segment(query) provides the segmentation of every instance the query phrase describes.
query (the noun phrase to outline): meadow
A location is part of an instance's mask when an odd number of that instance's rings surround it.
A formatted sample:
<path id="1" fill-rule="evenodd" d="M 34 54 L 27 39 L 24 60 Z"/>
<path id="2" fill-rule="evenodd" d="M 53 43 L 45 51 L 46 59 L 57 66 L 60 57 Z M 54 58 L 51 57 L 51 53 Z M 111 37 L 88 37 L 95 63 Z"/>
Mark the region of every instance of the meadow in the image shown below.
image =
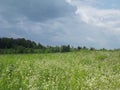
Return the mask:
<path id="1" fill-rule="evenodd" d="M 12 54 L 0 55 L 0 90 L 120 90 L 120 51 L 90 51 L 82 50 L 80 51 L 64 53 L 59 53 L 39 54 Z"/>

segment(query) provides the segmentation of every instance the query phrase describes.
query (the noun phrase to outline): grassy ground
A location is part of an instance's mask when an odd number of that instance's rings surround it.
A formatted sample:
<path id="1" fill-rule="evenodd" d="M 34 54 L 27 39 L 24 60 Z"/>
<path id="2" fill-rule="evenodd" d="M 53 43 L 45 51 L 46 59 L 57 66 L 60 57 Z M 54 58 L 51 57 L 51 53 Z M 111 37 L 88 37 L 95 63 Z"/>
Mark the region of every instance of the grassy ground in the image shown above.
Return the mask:
<path id="1" fill-rule="evenodd" d="M 0 90 L 120 90 L 120 52 L 118 51 L 82 51 L 78 52 L 63 53 L 49 54 L 33 54 L 13 55 L 0 55 Z"/>

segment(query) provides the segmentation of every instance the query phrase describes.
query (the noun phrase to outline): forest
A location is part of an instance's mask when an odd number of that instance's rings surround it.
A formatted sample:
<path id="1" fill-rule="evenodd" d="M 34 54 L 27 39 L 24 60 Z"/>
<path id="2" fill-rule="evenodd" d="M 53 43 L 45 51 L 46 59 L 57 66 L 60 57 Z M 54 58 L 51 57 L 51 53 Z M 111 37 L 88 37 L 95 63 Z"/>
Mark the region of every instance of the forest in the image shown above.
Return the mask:
<path id="1" fill-rule="evenodd" d="M 74 47 L 68 44 L 69 45 L 54 46 L 46 45 L 40 44 L 42 43 L 37 43 L 34 41 L 28 40 L 24 38 L 12 38 L 2 37 L 4 38 L 0 38 L 0 54 L 15 54 L 22 53 L 20 54 L 25 53 L 54 53 L 61 52 L 59 53 L 68 52 L 76 51 L 85 50 L 93 50 L 91 51 L 96 50 L 103 50 L 101 51 L 109 50 L 104 48 L 98 49 L 97 49 L 93 47 L 89 47 L 89 48 L 85 46 L 80 46 Z M 120 49 L 112 49 L 110 50 L 115 50 L 119 51 Z"/>
<path id="2" fill-rule="evenodd" d="M 4 37 L 5 38 L 0 38 L 0 54 L 4 54 L 19 53 L 48 53 L 63 52 L 69 52 L 71 48 L 70 49 L 70 45 L 55 46 L 47 46 L 49 45 L 46 46 L 39 43 L 33 42 L 35 41 L 27 40 L 24 38 L 15 38 L 17 39 L 12 38 L 8 38 Z M 80 47 L 79 48 L 80 50 Z"/>

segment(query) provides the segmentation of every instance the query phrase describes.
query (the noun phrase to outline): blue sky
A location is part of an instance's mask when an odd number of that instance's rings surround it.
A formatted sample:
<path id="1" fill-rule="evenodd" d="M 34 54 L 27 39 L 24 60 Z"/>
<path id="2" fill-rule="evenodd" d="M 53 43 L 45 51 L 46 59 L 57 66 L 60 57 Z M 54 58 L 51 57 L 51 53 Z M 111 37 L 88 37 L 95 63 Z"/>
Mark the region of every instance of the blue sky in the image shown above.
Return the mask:
<path id="1" fill-rule="evenodd" d="M 69 44 L 72 46 L 79 46 L 77 45 L 83 46 L 99 48 L 106 48 L 110 49 L 115 48 L 120 48 L 120 4 L 120 0 L 21 0 L 0 0 L 0 37 L 4 37 L 23 38 L 30 39 L 45 45 L 58 45 Z"/>

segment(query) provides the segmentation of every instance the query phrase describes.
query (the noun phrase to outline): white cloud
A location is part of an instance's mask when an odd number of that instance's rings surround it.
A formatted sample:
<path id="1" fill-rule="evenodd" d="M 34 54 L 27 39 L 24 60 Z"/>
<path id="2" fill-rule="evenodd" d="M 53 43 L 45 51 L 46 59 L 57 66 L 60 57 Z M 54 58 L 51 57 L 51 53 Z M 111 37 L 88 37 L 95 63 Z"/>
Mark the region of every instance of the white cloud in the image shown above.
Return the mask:
<path id="1" fill-rule="evenodd" d="M 68 3 L 74 6 L 76 6 L 76 11 L 75 13 L 80 17 L 78 18 L 84 22 L 84 23 L 95 26 L 109 29 L 111 30 L 112 29 L 116 30 L 120 30 L 120 25 L 119 27 L 120 21 L 120 10 L 118 9 L 103 9 L 95 7 L 94 8 L 94 4 L 96 4 L 96 0 L 67 0 Z"/>
<path id="2" fill-rule="evenodd" d="M 110 9 L 99 9 L 91 7 L 78 7 L 76 13 L 77 14 L 79 15 L 81 20 L 86 23 L 89 24 L 101 27 L 110 28 L 116 29 L 120 28 L 120 27 L 115 27 L 118 26 L 120 23 L 120 10 Z"/>
<path id="3" fill-rule="evenodd" d="M 66 2 L 73 6 L 77 6 L 81 5 L 81 6 L 85 5 L 89 6 L 87 5 L 94 5 L 100 3 L 98 0 L 66 0 Z"/>

